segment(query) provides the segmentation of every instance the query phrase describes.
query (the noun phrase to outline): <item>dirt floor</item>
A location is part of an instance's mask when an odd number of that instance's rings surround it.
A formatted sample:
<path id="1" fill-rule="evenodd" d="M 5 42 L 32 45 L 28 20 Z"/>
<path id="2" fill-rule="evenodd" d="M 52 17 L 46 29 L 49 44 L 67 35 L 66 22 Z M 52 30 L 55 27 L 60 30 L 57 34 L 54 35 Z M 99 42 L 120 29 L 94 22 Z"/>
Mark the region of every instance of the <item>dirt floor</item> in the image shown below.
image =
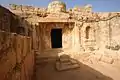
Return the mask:
<path id="1" fill-rule="evenodd" d="M 83 62 L 79 62 L 80 64 L 80 68 L 72 69 L 64 71 L 62 71 L 60 72 L 55 69 L 55 60 L 51 60 L 53 61 L 42 62 L 44 63 L 37 64 L 36 69 L 36 80 L 120 80 L 120 68 L 117 68 L 111 65 L 112 64 L 107 64 L 100 62 L 96 64 L 97 63 L 93 64 L 87 63 L 87 62 L 83 64 Z"/>

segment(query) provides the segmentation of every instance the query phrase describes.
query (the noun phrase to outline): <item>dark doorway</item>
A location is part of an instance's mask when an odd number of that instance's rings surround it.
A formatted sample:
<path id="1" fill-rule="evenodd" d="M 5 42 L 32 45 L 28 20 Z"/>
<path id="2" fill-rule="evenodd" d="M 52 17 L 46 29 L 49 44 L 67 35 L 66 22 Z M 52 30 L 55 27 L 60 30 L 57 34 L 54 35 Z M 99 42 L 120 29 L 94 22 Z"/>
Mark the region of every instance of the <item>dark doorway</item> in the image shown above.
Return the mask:
<path id="1" fill-rule="evenodd" d="M 51 40 L 52 48 L 62 48 L 62 29 L 52 29 L 51 34 Z"/>

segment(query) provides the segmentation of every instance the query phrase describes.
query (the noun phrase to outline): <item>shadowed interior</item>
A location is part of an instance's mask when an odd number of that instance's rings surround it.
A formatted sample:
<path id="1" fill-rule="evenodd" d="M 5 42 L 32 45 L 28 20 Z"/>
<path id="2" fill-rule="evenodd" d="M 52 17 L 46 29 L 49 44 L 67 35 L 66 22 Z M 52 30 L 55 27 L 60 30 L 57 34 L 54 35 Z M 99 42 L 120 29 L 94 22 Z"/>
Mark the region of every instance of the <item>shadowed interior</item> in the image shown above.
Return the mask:
<path id="1" fill-rule="evenodd" d="M 51 34 L 51 38 L 52 48 L 62 48 L 62 29 L 52 29 Z"/>

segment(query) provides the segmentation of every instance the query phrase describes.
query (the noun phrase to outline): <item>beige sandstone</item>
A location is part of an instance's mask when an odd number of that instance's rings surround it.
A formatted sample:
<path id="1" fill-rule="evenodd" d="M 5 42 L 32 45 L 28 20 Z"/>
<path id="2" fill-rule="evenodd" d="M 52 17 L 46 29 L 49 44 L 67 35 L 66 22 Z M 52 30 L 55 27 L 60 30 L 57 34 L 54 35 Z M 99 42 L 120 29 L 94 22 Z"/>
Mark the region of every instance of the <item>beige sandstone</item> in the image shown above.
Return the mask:
<path id="1" fill-rule="evenodd" d="M 89 4 L 81 7 L 77 6 L 68 10 L 66 9 L 66 5 L 64 2 L 58 1 L 52 1 L 48 6 L 48 8 L 39 8 L 37 7 L 12 4 L 10 4 L 10 8 L 9 10 L 1 6 L 0 7 L 0 61 L 0 77 L 2 80 L 6 80 L 10 79 L 15 80 L 19 80 L 21 75 L 21 80 L 30 80 L 31 76 L 33 75 L 33 71 L 35 67 L 34 60 L 35 57 L 39 55 L 38 60 L 42 57 L 48 57 L 48 58 L 43 58 L 43 62 L 47 62 L 51 60 L 51 61 L 56 59 L 57 60 L 59 56 L 64 55 L 62 54 L 68 55 L 72 58 L 84 63 L 88 63 L 90 67 L 91 66 L 98 69 L 102 70 L 105 73 L 111 76 L 109 73 L 105 72 L 104 68 L 97 66 L 101 62 L 116 66 L 120 61 L 120 39 L 119 41 L 120 35 L 120 12 L 93 12 L 92 9 L 92 5 Z M 61 29 L 61 43 L 61 47 L 57 49 L 52 48 L 53 41 L 52 40 L 52 30 L 54 30 L 55 29 Z M 94 76 L 90 74 L 89 75 L 89 80 L 95 80 L 97 79 L 95 78 L 100 78 L 100 80 L 105 80 L 105 78 L 97 77 L 94 78 L 90 76 Z M 60 60 L 64 62 L 68 60 L 68 58 L 64 58 Z M 83 80 L 88 80 L 83 74 Z M 83 69 L 83 66 L 81 71 L 86 71 L 84 67 Z M 50 58 L 52 57 L 56 57 L 53 59 L 47 59 Z M 93 71 L 93 74 L 96 74 L 98 73 Z M 17 75 L 17 78 L 13 77 Z M 77 63 L 73 61 L 72 61 L 70 62 Z M 44 79 L 44 80 L 48 80 L 49 79 Z M 106 79 L 109 80 L 113 80 L 111 79 Z M 39 63 L 39 61 L 35 61 L 37 62 Z M 96 63 L 95 67 L 94 66 Z M 71 66 L 66 66 L 69 67 Z"/>

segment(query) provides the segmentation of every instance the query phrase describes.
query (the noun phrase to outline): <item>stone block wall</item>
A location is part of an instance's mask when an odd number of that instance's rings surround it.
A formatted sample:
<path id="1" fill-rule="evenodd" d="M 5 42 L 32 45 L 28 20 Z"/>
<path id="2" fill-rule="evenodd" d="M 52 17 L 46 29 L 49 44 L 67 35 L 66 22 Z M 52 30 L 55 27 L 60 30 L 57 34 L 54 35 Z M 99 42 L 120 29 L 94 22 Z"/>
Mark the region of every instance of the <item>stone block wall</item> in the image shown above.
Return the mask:
<path id="1" fill-rule="evenodd" d="M 112 13 L 108 12 L 102 13 L 98 12 L 100 13 L 84 13 L 86 14 L 79 13 L 75 13 L 75 14 L 74 18 L 78 21 L 77 26 L 79 28 L 80 40 L 81 45 L 85 50 L 89 50 L 87 48 L 91 47 L 96 48 L 93 50 L 103 49 L 101 50 L 105 49 L 118 50 L 120 49 L 120 42 L 119 38 L 120 32 L 119 34 L 120 27 L 119 29 L 120 23 L 119 21 L 120 17 L 120 13 L 118 12 L 110 12 Z"/>
<path id="2" fill-rule="evenodd" d="M 31 80 L 32 78 L 33 73 L 34 69 L 34 52 L 32 51 L 31 44 L 31 38 L 26 36 L 19 35 L 15 33 L 11 33 L 2 31 L 0 31 L 0 46 L 1 44 L 0 49 L 0 80 Z"/>
<path id="3" fill-rule="evenodd" d="M 27 6 L 23 5 L 10 4 L 10 9 L 12 10 L 24 12 L 46 12 L 48 10 L 45 8 L 41 8 L 30 6 L 25 5 Z"/>

